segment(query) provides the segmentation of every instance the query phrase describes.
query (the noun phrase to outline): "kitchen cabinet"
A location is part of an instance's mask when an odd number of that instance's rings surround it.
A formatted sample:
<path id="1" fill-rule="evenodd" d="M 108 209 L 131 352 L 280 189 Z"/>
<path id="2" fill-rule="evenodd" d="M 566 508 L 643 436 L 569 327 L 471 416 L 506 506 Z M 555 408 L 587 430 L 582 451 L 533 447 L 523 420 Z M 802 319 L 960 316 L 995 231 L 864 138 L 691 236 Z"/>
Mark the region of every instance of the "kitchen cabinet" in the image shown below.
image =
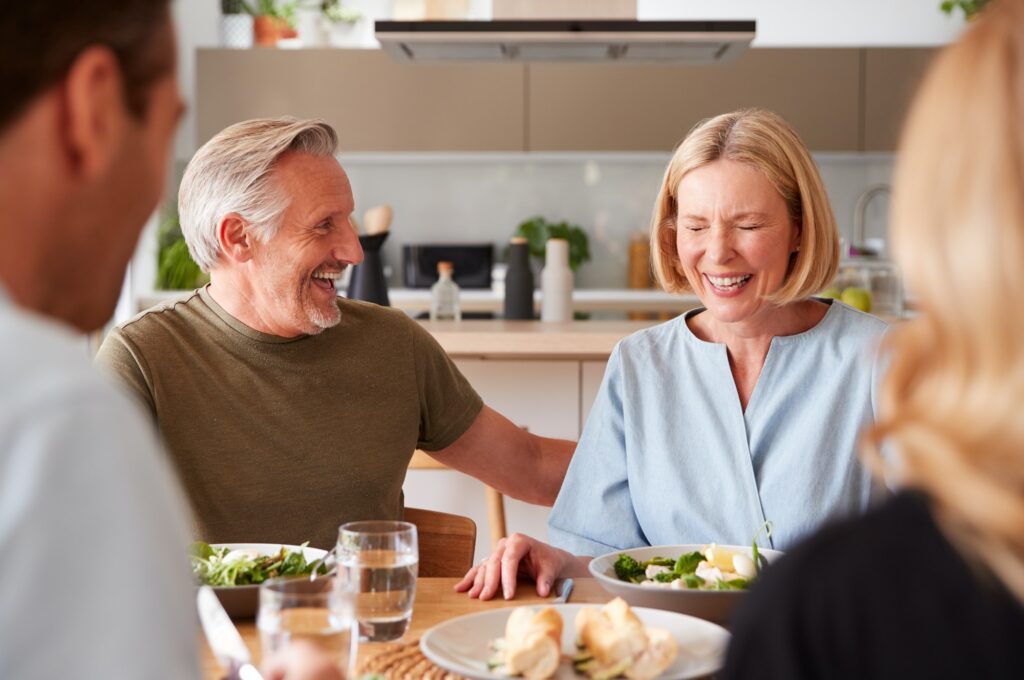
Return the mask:
<path id="1" fill-rule="evenodd" d="M 607 367 L 607 361 L 582 361 L 581 365 L 580 378 L 580 432 L 581 432 L 597 395 Z"/>
<path id="2" fill-rule="evenodd" d="M 925 48 L 866 49 L 864 60 L 864 140 L 862 151 L 886 151 L 895 149 L 898 143 L 899 135 L 912 98 L 936 50 Z"/>
<path id="3" fill-rule="evenodd" d="M 311 49 L 199 49 L 197 55 L 197 145 L 227 125 L 253 117 L 287 115 L 324 118 L 339 131 L 341 152 L 444 151 L 669 151 L 703 118 L 746 107 L 767 107 L 788 119 L 813 151 L 894 151 L 907 104 L 934 50 L 929 48 L 811 49 L 751 48 L 730 63 L 706 65 L 571 63 L 500 64 L 488 63 L 397 64 L 379 50 Z"/>
<path id="4" fill-rule="evenodd" d="M 376 151 L 521 151 L 524 147 L 524 67 L 504 64 L 398 64 L 380 50 L 345 49 L 253 49 L 249 50 L 199 49 L 196 64 L 197 147 L 229 124 L 256 117 L 289 115 L 304 118 L 324 118 L 339 132 L 341 152 Z"/>
<path id="5" fill-rule="evenodd" d="M 455 363 L 486 403 L 518 425 L 526 427 L 533 433 L 544 436 L 576 440 L 579 432 L 579 409 L 580 389 L 578 361 L 540 361 L 473 359 L 456 359 Z"/>
<path id="6" fill-rule="evenodd" d="M 816 151 L 857 151 L 859 144 L 860 49 L 760 49 L 747 51 L 730 63 L 697 66 L 641 64 L 532 64 L 528 67 L 527 122 L 526 147 L 532 151 L 564 151 L 585 149 L 599 151 L 671 150 L 700 119 L 745 107 L 762 107 L 776 111 L 792 124 L 810 148 Z"/>

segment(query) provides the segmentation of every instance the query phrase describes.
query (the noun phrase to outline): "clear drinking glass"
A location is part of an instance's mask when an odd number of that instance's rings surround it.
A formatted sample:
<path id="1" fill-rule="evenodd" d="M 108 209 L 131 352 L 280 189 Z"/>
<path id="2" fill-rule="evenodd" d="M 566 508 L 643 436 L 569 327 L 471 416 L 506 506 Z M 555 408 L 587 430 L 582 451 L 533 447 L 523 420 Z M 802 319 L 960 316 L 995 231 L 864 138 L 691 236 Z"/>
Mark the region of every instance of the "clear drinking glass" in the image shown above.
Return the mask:
<path id="1" fill-rule="evenodd" d="M 344 581 L 333 577 L 318 578 L 312 581 L 307 577 L 285 579 L 272 579 L 261 584 L 259 592 L 259 607 L 257 621 L 263 656 L 280 651 L 293 641 L 301 639 L 312 643 L 336 660 L 337 665 L 347 676 L 354 658 L 353 649 L 355 643 L 352 633 L 354 626 L 352 594 Z"/>
<path id="2" fill-rule="evenodd" d="M 355 597 L 355 612 L 361 641 L 370 642 L 388 641 L 400 638 L 407 629 L 412 613 L 418 567 L 418 548 L 416 527 L 411 523 L 394 521 L 360 521 L 343 524 L 340 528 L 336 553 L 339 579 L 348 585 Z"/>

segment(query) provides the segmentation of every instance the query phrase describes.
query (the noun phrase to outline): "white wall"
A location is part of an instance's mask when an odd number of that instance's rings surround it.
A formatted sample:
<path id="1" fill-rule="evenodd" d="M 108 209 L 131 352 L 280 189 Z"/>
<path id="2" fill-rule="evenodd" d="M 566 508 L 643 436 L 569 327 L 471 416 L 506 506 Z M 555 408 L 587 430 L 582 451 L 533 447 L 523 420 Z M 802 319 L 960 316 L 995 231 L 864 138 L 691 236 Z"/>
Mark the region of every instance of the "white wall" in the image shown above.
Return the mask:
<path id="1" fill-rule="evenodd" d="M 177 134 L 175 146 L 175 157 L 179 160 L 188 160 L 195 151 L 195 116 L 196 104 L 194 100 L 195 84 L 195 50 L 199 47 L 216 47 L 219 43 L 219 31 L 220 3 L 216 0 L 176 0 L 173 4 L 173 14 L 176 26 L 178 41 L 178 74 L 181 93 L 188 107 Z"/>
<path id="2" fill-rule="evenodd" d="M 752 19 L 757 20 L 757 36 L 752 44 L 756 47 L 836 47 L 931 46 L 944 44 L 955 38 L 964 25 L 962 14 L 949 17 L 939 10 L 939 0 L 713 0 L 637 0 L 637 14 L 640 19 Z"/>

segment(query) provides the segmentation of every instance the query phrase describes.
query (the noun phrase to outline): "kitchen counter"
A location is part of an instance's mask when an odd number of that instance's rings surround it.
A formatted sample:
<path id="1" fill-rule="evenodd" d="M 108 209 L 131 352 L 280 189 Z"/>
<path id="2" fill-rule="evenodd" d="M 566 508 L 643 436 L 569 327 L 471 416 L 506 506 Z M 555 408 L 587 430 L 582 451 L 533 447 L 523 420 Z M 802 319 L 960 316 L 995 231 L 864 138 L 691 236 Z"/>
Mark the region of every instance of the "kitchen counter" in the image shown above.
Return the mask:
<path id="1" fill-rule="evenodd" d="M 653 289 L 574 289 L 572 298 L 574 311 L 581 312 L 607 311 L 682 312 L 700 305 L 698 298 L 693 295 L 679 295 Z M 462 289 L 459 296 L 461 311 L 466 312 L 501 312 L 503 308 L 503 294 L 490 289 Z M 415 313 L 430 310 L 430 289 L 390 288 L 389 295 L 391 306 Z M 542 298 L 540 290 L 534 292 L 535 306 L 539 313 Z"/>
<path id="2" fill-rule="evenodd" d="M 696 296 L 671 294 L 658 290 L 604 289 L 575 289 L 573 293 L 573 309 L 578 312 L 611 311 L 682 312 L 700 305 Z M 463 312 L 501 312 L 503 308 L 503 294 L 491 289 L 462 289 L 460 293 L 460 307 Z M 391 306 L 413 314 L 429 312 L 431 299 L 430 289 L 389 288 L 389 297 Z M 167 300 L 185 296 L 191 291 L 151 291 L 138 297 L 135 311 L 141 311 Z M 538 289 L 535 293 L 535 304 L 539 314 L 542 295 Z M 339 292 L 344 295 L 344 289 Z"/>
<path id="3" fill-rule="evenodd" d="M 558 323 L 533 321 L 479 320 L 421 322 L 421 326 L 425 327 L 450 355 L 457 358 L 578 359 L 607 359 L 617 342 L 630 334 L 661 322 L 655 321 L 581 321 Z"/>

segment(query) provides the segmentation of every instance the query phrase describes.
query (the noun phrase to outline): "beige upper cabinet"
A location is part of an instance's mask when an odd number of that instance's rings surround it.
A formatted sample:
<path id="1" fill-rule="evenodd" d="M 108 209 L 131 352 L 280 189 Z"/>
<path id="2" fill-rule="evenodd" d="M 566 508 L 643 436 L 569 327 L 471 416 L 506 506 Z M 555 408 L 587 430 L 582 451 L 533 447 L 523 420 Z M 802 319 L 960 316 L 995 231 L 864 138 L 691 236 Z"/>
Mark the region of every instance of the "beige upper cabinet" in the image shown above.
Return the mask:
<path id="1" fill-rule="evenodd" d="M 252 117 L 285 115 L 325 118 L 339 130 L 341 151 L 670 151 L 698 120 L 745 107 L 765 107 L 785 116 L 813 151 L 894 151 L 907 107 L 934 49 L 780 49 L 751 49 L 731 63 L 695 66 L 646 64 L 491 63 L 429 64 L 396 63 L 380 50 L 200 49 L 197 56 L 197 146 L 228 125 Z"/>
<path id="2" fill-rule="evenodd" d="M 899 135 L 911 101 L 930 61 L 937 51 L 930 48 L 880 48 L 866 50 L 864 67 L 865 77 L 864 111 L 865 128 L 863 151 L 885 151 L 894 150 L 898 143 Z"/>
<path id="3" fill-rule="evenodd" d="M 524 67 L 515 64 L 399 64 L 379 50 L 200 49 L 197 54 L 197 147 L 228 125 L 248 118 L 285 115 L 324 118 L 339 131 L 341 151 L 522 151 L 524 147 Z"/>
<path id="4" fill-rule="evenodd" d="M 859 99 L 860 49 L 758 49 L 747 51 L 731 63 L 699 66 L 596 64 L 531 64 L 527 74 L 527 148 L 532 151 L 595 150 L 600 151 L 671 150 L 696 122 L 713 115 L 747 107 L 764 107 L 778 112 L 792 124 L 813 151 L 856 151 L 859 146 Z"/>

